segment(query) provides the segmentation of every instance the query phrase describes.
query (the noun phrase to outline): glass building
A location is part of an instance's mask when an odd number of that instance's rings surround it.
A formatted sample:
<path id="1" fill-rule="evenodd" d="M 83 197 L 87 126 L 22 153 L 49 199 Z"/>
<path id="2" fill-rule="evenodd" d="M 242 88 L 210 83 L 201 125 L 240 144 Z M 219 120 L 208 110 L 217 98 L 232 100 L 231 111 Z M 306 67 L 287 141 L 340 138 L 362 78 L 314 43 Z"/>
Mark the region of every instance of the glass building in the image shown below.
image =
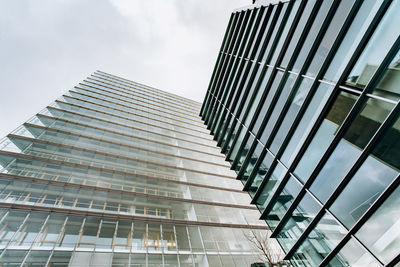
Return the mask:
<path id="1" fill-rule="evenodd" d="M 236 173 L 252 200 L 262 214 L 261 219 L 267 223 L 284 251 L 287 259 L 295 266 L 400 266 L 400 116 L 400 38 L 400 1 L 372 0 L 306 0 L 289 1 L 257 1 L 252 5 L 234 11 L 231 16 L 201 111 L 201 116 Z"/>
<path id="2" fill-rule="evenodd" d="M 115 267 L 142 266 L 234 266 L 243 267 L 257 261 L 260 253 L 248 239 L 249 232 L 266 233 L 267 229 L 265 222 L 258 220 L 260 214 L 256 207 L 250 205 L 251 198 L 242 190 L 241 185 L 199 116 L 200 104 L 196 102 L 109 74 L 97 71 L 0 141 L 0 266 L 80 266 L 111 266 Z"/>

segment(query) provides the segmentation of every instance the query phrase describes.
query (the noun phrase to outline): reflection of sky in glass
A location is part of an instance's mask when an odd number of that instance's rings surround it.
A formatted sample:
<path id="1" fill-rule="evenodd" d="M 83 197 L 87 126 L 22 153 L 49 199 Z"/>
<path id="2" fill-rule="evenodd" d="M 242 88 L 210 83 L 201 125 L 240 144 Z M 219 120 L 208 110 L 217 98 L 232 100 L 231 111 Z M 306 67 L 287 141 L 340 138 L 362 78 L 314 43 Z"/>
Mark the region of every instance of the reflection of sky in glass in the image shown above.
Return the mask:
<path id="1" fill-rule="evenodd" d="M 342 179 L 350 169 L 360 154 L 360 149 L 343 139 L 339 143 L 334 151 L 322 169 L 310 188 L 311 191 L 323 202 L 325 202 L 337 186 Z"/>
<path id="2" fill-rule="evenodd" d="M 381 265 L 369 254 L 367 250 L 366 250 L 353 238 L 351 238 L 348 243 L 344 246 L 337 256 L 334 257 L 328 266 L 334 267 L 335 266 L 342 266 L 363 267 L 367 266 L 370 267 L 380 267 Z"/>
<path id="3" fill-rule="evenodd" d="M 300 178 L 302 182 L 306 181 L 330 143 L 338 127 L 338 125 L 326 119 L 322 123 L 317 133 L 313 139 L 298 165 L 295 170 L 295 174 Z"/>
<path id="4" fill-rule="evenodd" d="M 346 226 L 351 227 L 366 210 L 377 197 L 394 178 L 397 174 L 397 172 L 389 166 L 372 156 L 369 156 L 334 203 L 330 209 Z"/>
<path id="5" fill-rule="evenodd" d="M 374 253 L 378 255 L 384 263 L 388 263 L 394 256 L 399 253 L 400 241 L 400 188 L 397 188 L 392 194 L 355 235 Z"/>
<path id="6" fill-rule="evenodd" d="M 368 64 L 379 65 L 398 36 L 400 32 L 400 1 L 393 1 L 388 11 L 383 18 L 363 53 L 349 76 L 351 77 L 360 75 L 364 68 Z"/>

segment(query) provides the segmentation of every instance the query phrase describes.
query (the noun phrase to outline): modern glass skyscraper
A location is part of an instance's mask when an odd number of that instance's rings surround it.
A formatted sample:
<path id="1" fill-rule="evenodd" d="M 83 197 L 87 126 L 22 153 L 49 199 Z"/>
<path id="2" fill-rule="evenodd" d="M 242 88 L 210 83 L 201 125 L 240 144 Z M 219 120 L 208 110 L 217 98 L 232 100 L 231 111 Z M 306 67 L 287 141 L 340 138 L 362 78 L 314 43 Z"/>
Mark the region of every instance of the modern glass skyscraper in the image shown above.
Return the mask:
<path id="1" fill-rule="evenodd" d="M 247 191 L 256 205 L 286 254 L 285 259 L 289 259 L 296 266 L 400 266 L 400 178 L 399 174 L 400 162 L 400 37 L 400 1 L 358 0 L 261 1 L 233 12 L 222 44 L 201 112 L 202 117 Z"/>
<path id="2" fill-rule="evenodd" d="M 250 204 L 250 196 L 241 190 L 241 186 L 199 116 L 200 104 L 196 102 L 102 72 L 97 71 L 0 141 L 0 266 L 201 266 L 247 266 L 256 261 L 259 253 L 247 238 L 250 230 L 265 233 L 267 228 L 265 222 L 259 221 L 259 211 Z"/>

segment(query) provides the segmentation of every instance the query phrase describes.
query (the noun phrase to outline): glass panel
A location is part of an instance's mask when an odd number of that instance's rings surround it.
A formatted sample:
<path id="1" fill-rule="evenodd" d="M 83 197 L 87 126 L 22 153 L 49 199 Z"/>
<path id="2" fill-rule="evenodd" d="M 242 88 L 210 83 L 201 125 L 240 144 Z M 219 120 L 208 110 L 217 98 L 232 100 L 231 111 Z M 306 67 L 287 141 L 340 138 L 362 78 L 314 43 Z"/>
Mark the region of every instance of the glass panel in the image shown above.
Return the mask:
<path id="1" fill-rule="evenodd" d="M 352 7 L 354 0 L 347 0 L 345 1 L 341 1 L 337 10 L 336 11 L 334 16 L 327 29 L 321 42 L 320 43 L 318 48 L 307 70 L 307 75 L 312 77 L 316 76 L 325 60 L 339 32 L 342 27 L 345 20 Z"/>
<path id="2" fill-rule="evenodd" d="M 275 15 L 275 13 L 277 9 L 277 5 L 271 5 L 267 8 L 272 10 L 270 14 L 268 18 L 267 16 L 268 21 L 267 24 L 263 33 L 263 36 L 261 42 L 259 43 L 263 44 L 259 46 L 256 54 L 255 59 L 257 59 L 260 57 L 263 57 L 264 54 L 262 53 L 265 53 L 265 49 L 263 49 L 264 43 L 269 43 L 269 39 L 266 39 L 273 19 Z M 258 61 L 260 60 L 256 60 Z"/>
<path id="3" fill-rule="evenodd" d="M 355 102 L 356 97 L 355 96 L 345 92 L 341 92 L 336 99 L 333 105 L 330 109 L 326 117 L 323 121 L 313 139 L 301 159 L 294 172 L 301 181 L 305 182 L 314 169 L 335 135 L 337 130 L 344 120 L 351 108 Z"/>
<path id="4" fill-rule="evenodd" d="M 78 245 L 79 247 L 88 248 L 94 248 L 97 238 L 97 234 L 100 224 L 100 219 L 92 217 L 87 217 L 84 225 L 83 230 L 78 241 Z"/>
<path id="5" fill-rule="evenodd" d="M 302 244 L 295 253 L 293 257 L 295 262 L 299 264 L 302 263 L 306 266 L 318 266 L 321 262 L 332 250 L 346 234 L 346 230 L 340 225 L 336 222 L 332 215 L 326 213 L 321 219 Z"/>
<path id="6" fill-rule="evenodd" d="M 264 55 L 261 61 L 264 62 L 265 62 L 270 53 L 270 50 L 273 43 L 275 43 L 276 40 L 275 40 L 277 32 L 279 28 L 279 25 L 281 25 L 282 20 L 288 6 L 288 2 L 284 3 L 280 13 L 275 25 L 273 25 L 274 29 L 270 39 L 268 42 Z M 266 63 L 268 63 L 267 61 Z"/>
<path id="7" fill-rule="evenodd" d="M 272 106 L 273 110 L 270 116 L 261 136 L 260 141 L 265 144 L 266 144 L 281 112 L 283 107 L 288 99 L 288 97 L 291 91 L 293 85 L 297 77 L 298 76 L 294 74 L 290 74 L 287 78 L 282 89 L 276 94 L 280 94 L 275 105 L 276 106 Z"/>
<path id="8" fill-rule="evenodd" d="M 0 226 L 0 248 L 4 248 L 11 240 L 15 235 L 18 229 L 26 217 L 28 213 L 27 212 L 23 212 L 16 210 L 11 210 L 1 223 Z"/>
<path id="9" fill-rule="evenodd" d="M 273 156 L 269 153 L 267 152 L 260 166 L 257 170 L 254 178 L 253 179 L 249 188 L 249 193 L 251 197 L 254 197 L 254 195 L 258 189 L 263 180 L 271 165 L 273 160 Z"/>
<path id="10" fill-rule="evenodd" d="M 350 181 L 338 198 L 332 205 L 330 210 L 350 229 L 354 224 L 366 211 L 398 174 L 400 166 L 400 158 L 398 154 L 400 143 L 400 120 L 399 118 L 392 128 L 389 129 Z M 387 158 L 391 161 L 386 161 Z"/>
<path id="11" fill-rule="evenodd" d="M 400 91 L 399 87 L 400 77 L 400 50 L 392 61 L 388 68 L 385 71 L 380 81 L 373 91 L 372 93 L 379 96 L 394 100 L 396 101 L 400 99 Z"/>
<path id="12" fill-rule="evenodd" d="M 281 157 L 281 161 L 288 166 L 292 163 L 303 143 L 321 112 L 321 111 L 325 104 L 333 89 L 333 86 L 328 85 L 321 82 L 315 93 L 296 129 Z M 285 127 L 287 123 L 283 123 L 281 127 Z M 302 102 L 301 97 L 299 102 Z M 292 101 L 295 102 L 296 98 Z"/>
<path id="13" fill-rule="evenodd" d="M 298 43 L 299 38 L 305 27 L 304 27 L 306 23 L 310 16 L 313 7 L 314 7 L 316 0 L 311 0 L 313 1 L 308 1 L 299 21 L 286 52 L 283 58 L 281 65 L 282 68 L 286 68 L 290 59 L 295 48 Z"/>
<path id="14" fill-rule="evenodd" d="M 244 126 L 245 124 L 248 128 L 250 123 L 253 120 L 256 109 L 260 103 L 260 100 L 263 94 L 266 90 L 265 89 L 267 83 L 270 77 L 273 68 L 267 68 L 263 77 L 262 83 L 261 84 L 257 90 L 257 92 L 253 101 L 251 102 L 250 107 L 248 114 L 245 119 Z M 254 82 L 252 86 L 256 86 L 256 82 L 255 84 Z"/>
<path id="15" fill-rule="evenodd" d="M 295 178 L 291 176 L 282 191 L 277 198 L 272 200 L 274 203 L 271 209 L 267 214 L 266 221 L 272 231 L 275 230 L 276 227 L 285 214 L 295 198 L 300 191 L 302 186 Z"/>
<path id="16" fill-rule="evenodd" d="M 291 216 L 285 224 L 282 229 L 278 234 L 277 239 L 282 246 L 285 251 L 287 251 L 291 248 L 311 222 L 314 218 L 321 208 L 321 206 L 307 191 L 299 203 Z"/>
<path id="17" fill-rule="evenodd" d="M 63 225 L 65 221 L 66 216 L 57 214 L 51 214 L 51 215 L 46 225 L 41 234 L 39 239 L 36 244 L 37 246 L 48 247 L 54 247 L 59 239 L 60 234 L 63 229 L 62 228 Z"/>
<path id="18" fill-rule="evenodd" d="M 79 233 L 81 228 L 82 222 L 83 217 L 69 216 L 68 215 L 68 220 L 64 231 L 60 236 L 60 240 L 59 242 L 61 247 L 69 247 L 67 248 L 75 247 L 79 238 Z"/>
<path id="19" fill-rule="evenodd" d="M 173 226 L 168 224 L 164 224 L 166 225 L 162 225 L 163 237 L 163 244 L 164 250 L 171 251 L 176 251 L 176 243 L 174 231 Z"/>
<path id="20" fill-rule="evenodd" d="M 317 35 L 324 20 L 325 19 L 328 12 L 333 1 L 334 0 L 326 0 L 324 1 L 323 1 L 321 6 L 313 23 L 305 41 L 304 42 L 296 60 L 292 69 L 293 71 L 298 73 L 303 66 L 304 63 L 314 42 Z"/>
<path id="21" fill-rule="evenodd" d="M 162 265 L 162 255 L 160 254 L 148 254 L 148 267 L 161 267 Z"/>
<path id="22" fill-rule="evenodd" d="M 399 254 L 400 240 L 400 197 L 400 186 L 389 197 L 369 219 L 356 234 L 356 237 L 360 239 L 368 248 L 373 253 L 386 264 L 396 256 Z"/>
<path id="23" fill-rule="evenodd" d="M 245 168 L 245 170 L 243 174 L 240 178 L 243 184 L 245 184 L 247 181 L 250 175 L 253 170 L 255 165 L 259 158 L 260 154 L 261 154 L 264 147 L 257 141 L 257 144 L 255 149 L 248 163 L 247 162 L 247 166 L 245 165 L 241 168 Z"/>
<path id="24" fill-rule="evenodd" d="M 362 4 L 348 31 L 335 55 L 326 73 L 325 74 L 324 79 L 331 81 L 337 81 L 342 73 L 350 58 L 353 54 L 360 41 L 371 22 L 375 14 L 382 2 L 382 0 L 365 0 Z"/>
<path id="25" fill-rule="evenodd" d="M 238 174 L 240 170 L 244 161 L 249 152 L 250 149 L 255 139 L 253 135 L 249 134 L 248 133 L 248 138 L 246 142 L 246 143 L 241 151 L 240 151 L 238 156 L 239 158 L 237 165 L 235 169 Z"/>
<path id="26" fill-rule="evenodd" d="M 100 231 L 99 236 L 96 243 L 96 248 L 111 248 L 114 234 L 116 229 L 116 223 L 114 222 L 108 222 L 104 220 L 102 222 Z"/>
<path id="27" fill-rule="evenodd" d="M 308 79 L 304 78 L 301 82 L 293 98 L 289 100 L 290 102 L 290 106 L 285 115 L 283 120 L 269 148 L 272 153 L 276 154 L 285 138 L 297 115 L 297 114 L 310 90 L 313 80 Z"/>
<path id="28" fill-rule="evenodd" d="M 132 250 L 145 250 L 145 244 L 147 239 L 146 230 L 146 224 L 138 222 L 135 222 L 134 224 L 132 238 Z"/>
<path id="29" fill-rule="evenodd" d="M 257 199 L 256 203 L 258 208 L 262 213 L 263 211 L 271 199 L 272 195 L 274 194 L 276 189 L 285 175 L 287 171 L 287 170 L 283 165 L 278 162 L 272 173 L 272 175 L 268 178 L 268 182 L 266 183 L 262 189 L 261 193 Z"/>
<path id="30" fill-rule="evenodd" d="M 146 254 L 142 254 L 132 253 L 131 256 L 131 267 L 146 267 Z"/>
<path id="31" fill-rule="evenodd" d="M 261 42 L 257 40 L 261 40 L 262 36 L 264 32 L 265 28 L 262 27 L 266 18 L 266 16 L 268 8 L 264 8 L 266 9 L 258 9 L 258 16 L 257 14 L 258 25 L 254 27 L 254 38 L 249 38 L 249 42 L 248 46 L 250 46 L 250 48 L 248 54 L 248 58 L 253 59 L 253 58 L 257 51 L 261 43 Z"/>
<path id="32" fill-rule="evenodd" d="M 375 258 L 353 238 L 352 237 L 349 241 L 339 252 L 329 263 L 328 266 L 333 267 L 340 267 L 344 266 L 359 267 L 365 266 L 372 267 L 378 267 L 383 266 L 377 262 Z"/>
<path id="33" fill-rule="evenodd" d="M 275 63 L 279 54 L 281 52 L 284 41 L 285 41 L 289 30 L 292 25 L 293 21 L 299 7 L 301 1 L 295 1 L 292 8 L 290 12 L 290 14 L 285 24 L 284 28 L 282 32 L 278 43 L 276 47 L 273 55 L 270 62 L 270 65 L 275 65 Z"/>
<path id="34" fill-rule="evenodd" d="M 241 141 L 243 140 L 245 133 L 246 135 L 247 129 L 248 128 L 246 128 L 240 124 L 240 122 L 237 123 L 241 125 L 240 130 L 238 138 L 235 144 L 232 149 L 232 151 L 229 158 L 230 163 L 231 161 L 232 163 L 236 156 L 239 151 L 239 149 L 242 143 Z M 233 141 L 234 137 L 234 136 L 232 136 L 231 138 Z"/>
<path id="35" fill-rule="evenodd" d="M 400 1 L 394 1 L 386 12 L 382 20 L 375 31 L 351 72 L 346 82 L 346 84 L 354 86 L 363 89 L 370 79 L 397 38 L 400 32 L 398 25 L 400 25 Z"/>
<path id="36" fill-rule="evenodd" d="M 345 134 L 344 138 L 342 138 L 313 183 L 310 189 L 322 202 L 325 202 L 355 162 L 376 131 L 394 106 L 388 103 L 373 99 L 368 99 L 361 111 L 357 116 Z"/>
<path id="37" fill-rule="evenodd" d="M 132 236 L 131 230 L 132 224 L 130 221 L 126 221 L 120 220 L 122 221 L 119 221 L 117 229 L 117 233 L 116 233 L 113 245 L 114 249 L 119 250 L 123 249 L 126 250 L 130 248 L 131 244 L 131 234 Z"/>
<path id="38" fill-rule="evenodd" d="M 29 217 L 28 219 L 20 230 L 17 234 L 14 241 L 14 245 L 22 246 L 26 246 L 28 247 L 32 245 L 40 231 L 44 221 L 45 221 L 48 214 L 46 213 L 32 213 Z"/>
<path id="39" fill-rule="evenodd" d="M 189 232 L 192 251 L 202 251 L 204 250 L 203 247 L 199 230 L 200 229 L 196 226 L 188 226 L 188 230 Z"/>
<path id="40" fill-rule="evenodd" d="M 175 226 L 175 229 L 177 238 L 177 242 L 179 251 L 191 250 L 190 249 L 190 248 L 186 226 Z"/>
<path id="41" fill-rule="evenodd" d="M 149 251 L 156 250 L 160 250 L 160 244 L 161 246 L 160 238 L 161 240 L 160 225 L 158 224 L 148 224 L 146 243 L 146 245 Z"/>
<path id="42" fill-rule="evenodd" d="M 268 90 L 268 94 L 265 100 L 262 105 L 262 108 L 253 127 L 252 131 L 256 136 L 258 132 L 262 122 L 270 106 L 272 100 L 276 92 L 281 80 L 283 76 L 283 72 L 279 71 L 278 71 L 271 86 Z"/>

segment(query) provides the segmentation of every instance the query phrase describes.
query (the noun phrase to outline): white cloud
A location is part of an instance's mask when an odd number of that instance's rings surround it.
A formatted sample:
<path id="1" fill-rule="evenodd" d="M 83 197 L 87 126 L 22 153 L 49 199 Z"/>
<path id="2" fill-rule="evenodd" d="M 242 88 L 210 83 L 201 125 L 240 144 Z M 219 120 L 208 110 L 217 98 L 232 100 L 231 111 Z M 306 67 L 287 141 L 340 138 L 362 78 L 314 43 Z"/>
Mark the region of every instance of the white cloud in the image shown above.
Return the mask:
<path id="1" fill-rule="evenodd" d="M 98 69 L 118 75 L 174 93 L 200 101 L 204 97 L 228 20 L 232 9 L 248 4 L 250 0 L 183 0 L 95 0 L 64 1 L 42 0 L 25 0 L 14 1 L 0 0 L 0 124 L 0 139 L 94 71 Z"/>

